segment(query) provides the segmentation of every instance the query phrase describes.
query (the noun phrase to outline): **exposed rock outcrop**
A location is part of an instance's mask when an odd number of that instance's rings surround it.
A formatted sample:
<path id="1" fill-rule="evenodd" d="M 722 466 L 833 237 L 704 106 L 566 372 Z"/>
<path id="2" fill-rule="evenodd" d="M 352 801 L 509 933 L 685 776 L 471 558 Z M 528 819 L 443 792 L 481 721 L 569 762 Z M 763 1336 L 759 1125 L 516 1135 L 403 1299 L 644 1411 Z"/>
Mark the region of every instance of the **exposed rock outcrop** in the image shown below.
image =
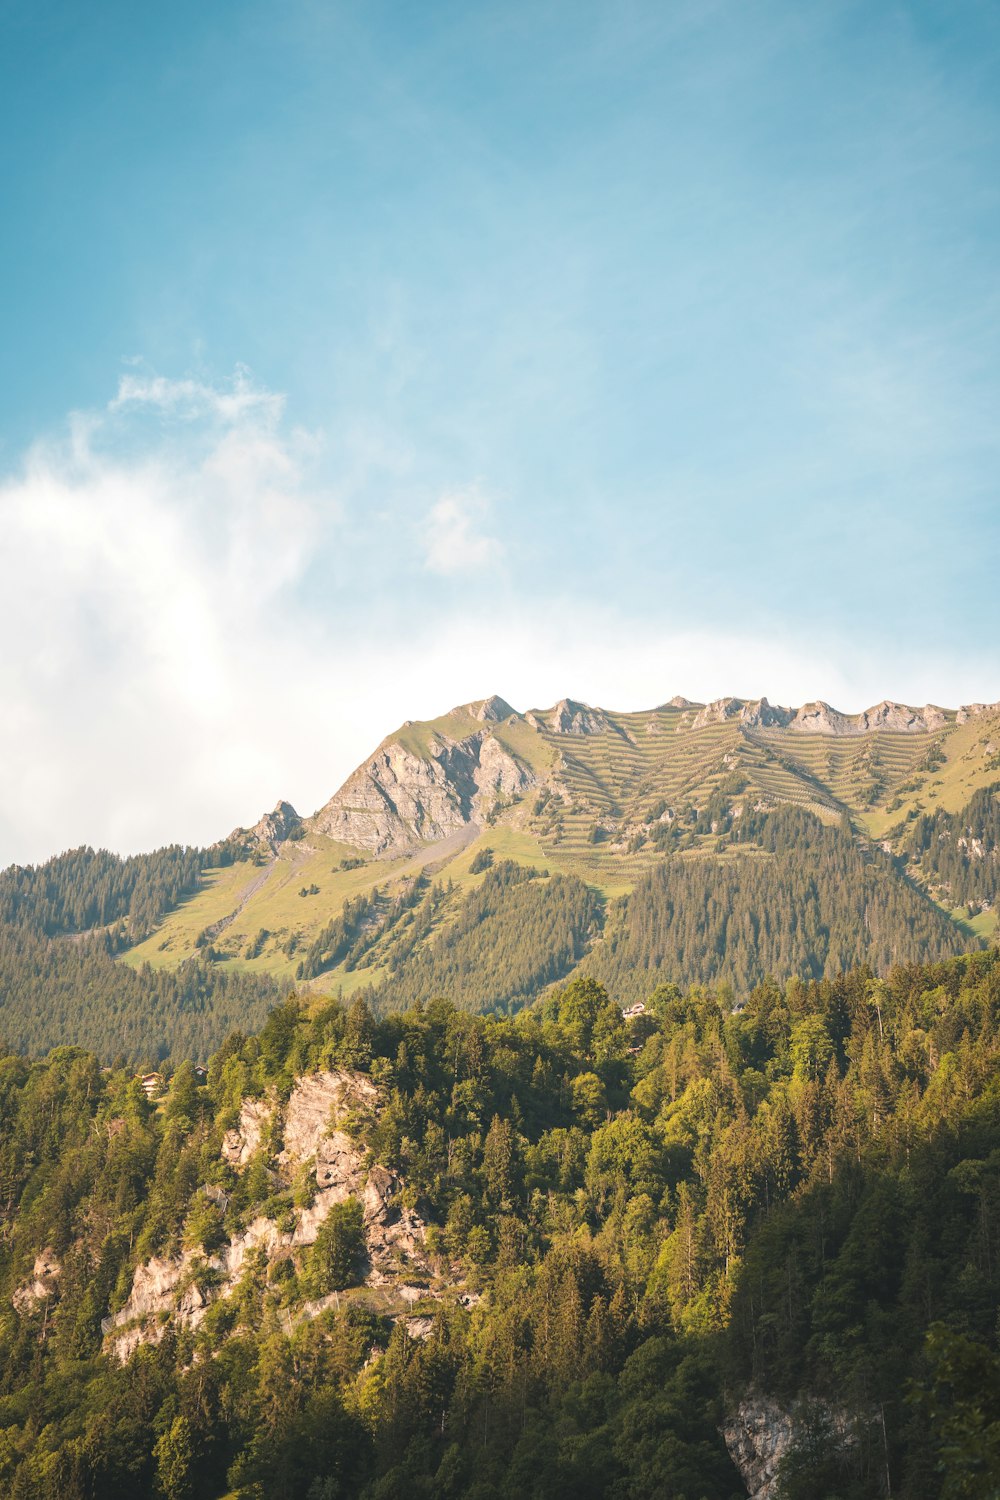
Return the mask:
<path id="1" fill-rule="evenodd" d="M 378 1097 L 377 1090 L 366 1074 L 329 1071 L 300 1077 L 292 1091 L 285 1114 L 283 1148 L 277 1158 L 278 1168 L 288 1177 L 305 1161 L 314 1160 L 317 1185 L 323 1189 L 342 1181 L 353 1186 L 361 1169 L 357 1147 L 339 1127 L 352 1110 L 374 1107 Z"/>
<path id="2" fill-rule="evenodd" d="M 116 1314 L 105 1321 L 104 1330 L 118 1358 L 125 1361 L 140 1343 L 158 1343 L 171 1320 L 197 1327 L 216 1298 L 230 1296 L 254 1251 L 272 1260 L 297 1254 L 313 1244 L 333 1205 L 354 1196 L 361 1202 L 367 1259 L 366 1280 L 370 1285 L 391 1286 L 428 1274 L 424 1245 L 427 1227 L 418 1213 L 403 1202 L 402 1181 L 384 1166 L 367 1164 L 363 1151 L 341 1127 L 352 1111 L 377 1107 L 378 1091 L 365 1074 L 334 1070 L 299 1077 L 283 1113 L 283 1147 L 272 1162 L 280 1180 L 290 1183 L 307 1163 L 315 1175 L 316 1191 L 310 1205 L 294 1211 L 294 1223 L 282 1225 L 259 1215 L 211 1256 L 192 1249 L 171 1257 L 155 1257 L 136 1268 L 129 1297 Z M 239 1129 L 228 1133 L 223 1151 L 233 1166 L 242 1167 L 270 1132 L 277 1102 L 273 1099 L 243 1101 Z"/>
<path id="3" fill-rule="evenodd" d="M 534 773 L 485 728 L 457 742 L 439 734 L 432 737 L 427 755 L 416 754 L 394 738 L 384 742 L 374 757 L 356 770 L 334 797 L 315 816 L 310 825 L 318 832 L 380 855 L 402 853 L 422 843 L 440 840 L 469 825 L 491 808 L 498 796 L 513 796 L 535 782 Z"/>
<path id="4" fill-rule="evenodd" d="M 246 1099 L 242 1102 L 238 1126 L 225 1133 L 220 1153 L 227 1163 L 237 1169 L 244 1167 L 261 1145 L 270 1127 L 275 1107 L 274 1099 Z"/>
<path id="5" fill-rule="evenodd" d="M 486 723 L 502 722 L 512 717 L 516 718 L 520 717 L 514 709 L 504 699 L 497 695 L 493 695 L 483 700 L 473 702 L 463 706 L 459 711 L 467 713 L 481 722 Z"/>
<path id="6" fill-rule="evenodd" d="M 568 699 L 563 699 L 550 710 L 542 711 L 534 710 L 525 715 L 526 720 L 536 728 L 558 734 L 573 735 L 594 735 L 604 733 L 609 727 L 608 718 L 602 710 Z"/>
<path id="7" fill-rule="evenodd" d="M 797 1402 L 790 1411 L 762 1393 L 750 1390 L 722 1426 L 722 1435 L 730 1455 L 744 1482 L 750 1500 L 777 1500 L 779 1471 L 782 1461 L 789 1450 L 814 1425 L 821 1426 L 845 1452 L 858 1441 L 846 1413 L 816 1402 L 805 1405 Z"/>
<path id="8" fill-rule="evenodd" d="M 986 716 L 1000 711 L 1000 702 L 995 703 L 975 703 L 963 705 L 958 709 L 956 717 L 957 723 L 962 724 L 974 719 Z"/>
<path id="9" fill-rule="evenodd" d="M 16 1311 L 23 1315 L 30 1312 L 38 1303 L 56 1295 L 58 1290 L 58 1280 L 62 1271 L 62 1265 L 52 1249 L 45 1249 L 35 1259 L 31 1276 L 13 1291 L 11 1301 Z"/>
<path id="10" fill-rule="evenodd" d="M 704 728 L 711 724 L 737 721 L 744 727 L 782 727 L 789 724 L 794 716 L 792 710 L 770 705 L 766 697 L 749 701 L 727 697 L 716 700 L 700 709 L 691 724 L 693 730 Z"/>
<path id="11" fill-rule="evenodd" d="M 237 842 L 266 851 L 273 852 L 299 828 L 301 820 L 294 807 L 286 801 L 280 799 L 272 811 L 263 815 L 251 828 L 236 828 L 230 836 L 230 842 Z"/>
<path id="12" fill-rule="evenodd" d="M 884 700 L 878 704 L 864 711 L 858 720 L 861 733 L 879 729 L 910 733 L 928 732 L 942 726 L 947 720 L 942 710 L 931 705 L 921 708 L 913 708 L 888 700 Z"/>
<path id="13" fill-rule="evenodd" d="M 742 701 L 732 697 L 726 697 L 715 700 L 701 708 L 692 722 L 691 729 L 698 730 L 712 724 L 738 719 L 743 706 Z"/>
<path id="14" fill-rule="evenodd" d="M 923 708 L 914 708 L 889 700 L 883 701 L 857 715 L 845 715 L 824 702 L 818 701 L 801 706 L 790 721 L 789 728 L 795 731 L 843 736 L 860 735 L 878 730 L 909 733 L 929 733 L 947 724 L 947 712 L 933 705 L 927 705 Z"/>
<path id="15" fill-rule="evenodd" d="M 745 1484 L 750 1500 L 769 1500 L 775 1490 L 779 1466 L 794 1438 L 794 1424 L 791 1414 L 766 1397 L 752 1394 L 743 1400 L 723 1427 L 723 1436 L 730 1455 Z"/>
<path id="16" fill-rule="evenodd" d="M 860 732 L 855 719 L 838 711 L 822 700 L 817 700 L 801 706 L 796 712 L 789 725 L 790 729 L 797 732 L 836 735 L 847 735 Z"/>
<path id="17" fill-rule="evenodd" d="M 793 710 L 776 705 L 771 705 L 765 696 L 758 700 L 747 702 L 741 710 L 740 721 L 745 727 L 785 727 L 791 723 L 793 716 Z"/>

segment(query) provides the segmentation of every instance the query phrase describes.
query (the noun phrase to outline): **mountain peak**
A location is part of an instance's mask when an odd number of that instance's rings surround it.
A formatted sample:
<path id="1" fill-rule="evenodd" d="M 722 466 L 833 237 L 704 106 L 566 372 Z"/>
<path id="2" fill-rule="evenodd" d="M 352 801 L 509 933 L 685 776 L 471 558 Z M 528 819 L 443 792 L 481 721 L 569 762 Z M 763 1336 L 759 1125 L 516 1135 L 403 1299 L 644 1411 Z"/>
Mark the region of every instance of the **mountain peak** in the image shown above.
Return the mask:
<path id="1" fill-rule="evenodd" d="M 494 694 L 482 700 L 476 700 L 461 706 L 456 712 L 464 712 L 484 723 L 502 722 L 512 717 L 521 717 L 504 698 Z"/>
<path id="2" fill-rule="evenodd" d="M 533 727 L 558 734 L 581 735 L 595 735 L 604 733 L 609 727 L 608 717 L 603 710 L 565 697 L 549 710 L 533 710 L 524 716 Z"/>
<path id="3" fill-rule="evenodd" d="M 258 845 L 273 850 L 288 838 L 301 821 L 298 813 L 289 802 L 279 799 L 272 811 L 264 814 L 251 828 L 236 828 L 230 836 L 231 839 Z"/>

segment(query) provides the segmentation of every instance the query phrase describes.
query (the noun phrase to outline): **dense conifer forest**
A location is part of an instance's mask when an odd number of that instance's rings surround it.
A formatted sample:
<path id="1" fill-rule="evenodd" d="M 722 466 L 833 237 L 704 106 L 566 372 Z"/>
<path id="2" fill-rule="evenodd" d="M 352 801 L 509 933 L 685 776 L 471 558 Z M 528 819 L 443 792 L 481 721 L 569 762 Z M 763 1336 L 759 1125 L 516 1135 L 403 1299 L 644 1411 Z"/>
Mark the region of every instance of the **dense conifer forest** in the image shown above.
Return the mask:
<path id="1" fill-rule="evenodd" d="M 965 809 L 956 815 L 942 812 L 921 815 L 915 822 L 909 837 L 909 847 L 923 877 L 955 907 L 966 906 L 970 916 L 994 904 L 1000 889 L 1000 801 L 995 788 L 983 788 L 976 792 Z"/>
<path id="2" fill-rule="evenodd" d="M 267 856 L 238 841 L 201 851 L 175 846 L 127 859 L 85 847 L 32 868 L 13 867 L 0 874 L 0 1036 L 17 1049 L 37 1053 L 66 1042 L 139 1063 L 188 1056 L 204 1059 L 234 1027 L 253 1031 L 292 980 L 318 990 L 360 992 L 378 1015 L 440 996 L 469 1012 L 515 1011 L 576 972 L 593 976 L 623 1001 L 641 999 L 658 984 L 706 982 L 745 992 L 773 973 L 811 980 L 864 964 L 883 974 L 901 962 L 922 962 L 983 947 L 970 920 L 992 909 L 997 899 L 1000 798 L 990 788 L 976 794 L 962 813 L 923 815 L 910 822 L 905 853 L 895 856 L 857 835 L 847 822 L 829 824 L 801 806 L 744 807 L 720 790 L 691 823 L 658 823 L 664 849 L 624 895 L 609 895 L 579 877 L 494 855 L 484 846 L 473 859 L 475 885 L 420 871 L 360 889 L 307 938 L 295 930 L 282 937 L 263 928 L 233 945 L 225 915 L 199 930 L 185 959 L 167 964 L 161 956 L 163 918 L 184 908 L 235 860 L 251 882 Z M 145 938 L 141 962 L 126 951 Z M 360 859 L 341 859 L 340 866 L 365 867 Z M 315 900 L 316 886 L 298 892 Z"/>
<path id="3" fill-rule="evenodd" d="M 719 822 L 714 857 L 666 857 L 625 896 L 606 902 L 575 877 L 539 878 L 541 872 L 502 860 L 486 870 L 481 886 L 468 897 L 435 884 L 419 901 L 419 883 L 387 910 L 375 899 L 356 898 L 309 952 L 298 976 L 308 978 L 341 961 L 348 970 L 380 966 L 365 998 L 380 1011 L 440 995 L 469 1010 L 515 1009 L 576 968 L 602 981 L 622 1000 L 640 1000 L 659 983 L 714 983 L 745 991 L 775 972 L 807 979 L 834 975 L 862 963 L 883 974 L 897 963 L 954 955 L 981 946 L 972 932 L 964 930 L 900 873 L 890 856 L 859 843 L 848 827 L 827 825 L 803 808 L 786 807 Z"/>
<path id="4" fill-rule="evenodd" d="M 266 976 L 248 974 L 214 965 L 208 953 L 175 969 L 131 968 L 114 958 L 125 946 L 151 932 L 164 913 L 197 888 L 202 872 L 230 856 L 227 850 L 202 851 L 172 845 L 149 855 L 127 857 L 82 847 L 34 867 L 12 866 L 0 873 L 0 1036 L 11 1049 L 36 1055 L 68 1041 L 89 1048 L 105 1060 L 121 1059 L 151 1066 L 171 1055 L 205 1059 L 233 1027 L 259 1028 L 283 987 Z"/>
<path id="5" fill-rule="evenodd" d="M 100 934 L 82 941 L 64 938 L 46 938 L 24 927 L 0 927 L 0 1036 L 11 1049 L 37 1055 L 69 1040 L 96 1052 L 102 1059 L 154 1065 L 173 1055 L 205 1060 L 233 1026 L 258 1027 L 286 987 L 266 977 L 215 966 L 209 959 L 191 961 L 176 969 L 131 968 L 115 960 Z"/>
<path id="6" fill-rule="evenodd" d="M 38 866 L 11 866 L 0 872 L 0 922 L 37 930 L 47 936 L 82 933 L 99 929 L 113 929 L 112 940 L 119 946 L 139 940 L 153 930 L 164 913 L 197 888 L 200 874 L 218 858 L 207 851 L 172 845 L 149 854 L 124 857 L 83 847 L 55 857 Z"/>
<path id="7" fill-rule="evenodd" d="M 585 968 L 622 996 L 638 998 L 660 979 L 681 983 L 716 982 L 746 990 L 772 972 L 810 978 L 833 975 L 864 962 L 883 974 L 896 963 L 956 954 L 978 945 L 912 884 L 899 878 L 892 859 L 877 849 L 861 848 L 848 827 L 825 825 L 803 809 L 787 807 L 768 813 L 747 815 L 720 832 L 716 860 L 666 859 L 612 908 L 603 938 Z"/>
<path id="8" fill-rule="evenodd" d="M 736 1004 L 709 988 L 658 987 L 631 1020 L 595 980 L 580 977 L 514 1017 L 473 1015 L 441 1000 L 377 1019 L 363 1002 L 283 1003 L 256 1037 L 231 1036 L 212 1061 L 206 1087 L 181 1065 L 164 1100 L 149 1102 L 128 1070 L 103 1070 L 93 1055 L 64 1046 L 38 1062 L 11 1053 L 0 1061 L 0 1205 L 3 1209 L 0 1410 L 0 1488 L 15 1497 L 367 1497 L 483 1500 L 735 1496 L 745 1492 L 719 1429 L 748 1390 L 799 1415 L 782 1473 L 782 1496 L 988 1496 L 1000 1485 L 997 1318 L 1000 1283 L 1000 961 L 993 951 L 924 966 L 758 985 Z M 243 1171 L 219 1153 L 247 1098 L 286 1098 L 297 1078 L 325 1067 L 371 1078 L 379 1101 L 351 1118 L 350 1131 L 370 1161 L 402 1174 L 408 1198 L 426 1217 L 433 1274 L 418 1338 L 365 1277 L 358 1217 L 346 1206 L 310 1245 L 276 1260 L 251 1255 L 225 1297 L 213 1281 L 211 1254 L 257 1214 L 291 1222 L 316 1185 L 276 1192 L 271 1164 L 281 1141 L 265 1136 Z M 187 1249 L 208 1313 L 196 1328 L 173 1318 L 122 1367 L 104 1349 L 101 1321 L 125 1303 L 136 1265 Z M 41 1273 L 45 1294 L 23 1292 Z"/>

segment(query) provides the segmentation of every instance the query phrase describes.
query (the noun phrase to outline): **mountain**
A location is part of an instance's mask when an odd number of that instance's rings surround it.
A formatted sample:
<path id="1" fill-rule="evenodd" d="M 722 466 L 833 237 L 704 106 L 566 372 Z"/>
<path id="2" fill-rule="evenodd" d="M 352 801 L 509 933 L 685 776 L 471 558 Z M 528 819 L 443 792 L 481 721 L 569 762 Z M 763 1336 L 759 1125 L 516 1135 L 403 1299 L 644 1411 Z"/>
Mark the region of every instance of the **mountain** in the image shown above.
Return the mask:
<path id="1" fill-rule="evenodd" d="M 314 994 L 363 994 L 377 1013 L 442 996 L 469 1010 L 515 1011 L 575 972 L 599 979 L 623 1002 L 642 1000 L 660 983 L 721 985 L 735 1003 L 770 972 L 815 979 L 864 963 L 877 973 L 978 948 L 995 937 L 1000 855 L 1000 707 L 914 708 L 886 701 L 854 716 L 815 702 L 795 709 L 730 698 L 703 705 L 677 697 L 646 713 L 621 714 L 569 700 L 523 714 L 494 697 L 463 705 L 437 720 L 406 723 L 379 746 L 315 814 L 303 818 L 288 801 L 204 851 L 174 847 L 127 859 L 87 849 L 0 873 L 0 1035 L 18 1049 L 37 1052 L 67 1040 L 152 1066 L 170 1056 L 206 1057 L 232 1028 L 255 1029 L 288 987 Z"/>
<path id="2" fill-rule="evenodd" d="M 980 747 L 985 759 L 995 753 L 989 731 L 1000 735 L 1000 705 L 970 705 L 953 712 L 930 706 L 914 709 L 887 700 L 853 717 L 817 701 L 793 710 L 728 697 L 704 706 L 680 698 L 647 713 L 614 714 L 566 699 L 549 710 L 519 714 L 499 697 L 463 705 L 434 722 L 408 723 L 385 740 L 305 826 L 382 859 L 499 821 L 544 835 L 557 830 L 569 850 L 579 850 L 580 821 L 590 819 L 615 854 L 634 854 L 643 847 L 650 821 L 673 820 L 679 806 L 700 808 L 725 781 L 740 778 L 749 799 L 810 805 L 822 815 L 847 810 L 874 832 L 890 813 L 909 809 L 923 792 L 933 802 L 948 778 L 928 763 Z M 560 806 L 525 814 L 525 793 L 536 787 Z M 650 820 L 649 812 L 662 798 L 668 804 Z"/>
<path id="3" fill-rule="evenodd" d="M 463 1004 L 515 1006 L 579 966 L 638 997 L 638 986 L 664 980 L 752 985 L 769 969 L 815 975 L 867 961 L 876 969 L 976 946 L 996 932 L 997 831 L 988 814 L 1000 776 L 1000 704 L 914 708 L 886 700 L 854 716 L 817 701 L 793 709 L 728 697 L 705 705 L 677 697 L 647 712 L 617 713 L 566 699 L 546 710 L 518 711 L 498 695 L 466 704 L 435 720 L 406 723 L 386 738 L 317 812 L 302 819 L 288 803 L 227 842 L 241 858 L 203 876 L 202 885 L 126 955 L 127 962 L 172 966 L 210 948 L 217 962 L 331 991 L 366 989 L 375 1004 L 392 1004 L 437 991 L 458 998 L 457 975 L 476 970 L 475 1001 L 466 983 Z M 530 890 L 496 874 L 507 861 L 534 873 Z M 702 917 L 724 891 L 730 918 Z M 477 945 L 474 932 L 489 917 L 493 936 Z M 557 960 L 548 936 L 558 927 Z"/>
<path id="4" fill-rule="evenodd" d="M 257 1037 L 230 1037 L 200 1076 L 190 1064 L 141 1080 L 77 1048 L 57 1047 L 44 1062 L 0 1055 L 0 1492 L 17 1500 L 404 1500 L 503 1500 L 782 1497 L 911 1495 L 933 1500 L 998 1492 L 1000 1163 L 1000 954 L 981 953 L 873 981 L 864 970 L 820 982 L 761 985 L 737 1013 L 703 990 L 661 989 L 630 1019 L 593 980 L 576 979 L 514 1017 L 473 1016 L 440 1000 L 378 1019 L 362 1003 L 278 1006 Z"/>

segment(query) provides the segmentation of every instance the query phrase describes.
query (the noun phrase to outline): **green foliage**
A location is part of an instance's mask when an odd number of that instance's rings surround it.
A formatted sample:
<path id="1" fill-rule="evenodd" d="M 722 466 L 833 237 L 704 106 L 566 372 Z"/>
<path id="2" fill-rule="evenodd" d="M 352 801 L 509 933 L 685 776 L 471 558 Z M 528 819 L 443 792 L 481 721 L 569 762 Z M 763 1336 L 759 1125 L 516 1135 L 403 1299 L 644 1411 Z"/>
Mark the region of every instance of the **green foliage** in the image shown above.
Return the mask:
<path id="1" fill-rule="evenodd" d="M 123 939 L 134 943 L 149 934 L 164 913 L 197 888 L 201 871 L 219 862 L 218 853 L 173 845 L 146 855 L 123 857 L 85 847 L 64 853 L 38 866 L 12 866 L 0 872 L 0 923 L 21 926 L 52 936 L 62 933 L 78 933 L 121 923 Z"/>
<path id="2" fill-rule="evenodd" d="M 355 1198 L 334 1205 L 319 1230 L 308 1260 L 305 1282 L 311 1296 L 318 1298 L 346 1288 L 357 1278 L 364 1253 L 363 1220 L 361 1205 Z"/>
<path id="3" fill-rule="evenodd" d="M 978 910 L 983 905 L 994 906 L 1000 896 L 1000 796 L 995 786 L 978 790 L 962 813 L 952 814 L 940 811 L 918 817 L 908 835 L 907 848 L 923 879 L 955 908 L 964 905 Z"/>
<path id="4" fill-rule="evenodd" d="M 173 1055 L 207 1058 L 231 1029 L 258 1027 L 281 994 L 282 987 L 268 977 L 218 968 L 203 959 L 186 963 L 175 970 L 132 969 L 114 961 L 101 936 L 81 941 L 45 937 L 24 926 L 0 925 L 0 1031 L 9 1046 L 36 1055 L 69 1039 L 108 1059 L 123 1058 L 138 1064 L 159 1062 Z"/>
<path id="5" fill-rule="evenodd" d="M 667 859 L 610 908 L 602 942 L 583 967 L 625 999 L 643 997 L 657 982 L 724 983 L 746 991 L 771 972 L 813 978 L 831 976 L 863 963 L 882 974 L 900 962 L 920 962 L 976 947 L 922 892 L 898 878 L 891 859 L 878 851 L 862 852 L 848 829 L 824 825 L 814 815 L 792 806 L 771 813 L 747 814 L 730 828 L 725 838 L 734 853 L 723 861 Z"/>
<path id="6" fill-rule="evenodd" d="M 1000 1359 L 992 1348 L 936 1323 L 928 1331 L 925 1349 L 926 1375 L 912 1386 L 909 1398 L 920 1419 L 927 1423 L 937 1447 L 942 1500 L 975 1500 L 1000 1493 Z"/>
<path id="7" fill-rule="evenodd" d="M 258 1037 L 232 1036 L 211 1061 L 207 1088 L 179 1066 L 160 1108 L 150 1105 L 127 1070 L 106 1070 L 79 1048 L 58 1048 L 43 1061 L 0 1059 L 0 1488 L 13 1495 L 190 1496 L 425 1496 L 453 1500 L 670 1495 L 729 1500 L 741 1487 L 718 1432 L 725 1404 L 752 1385 L 798 1415 L 781 1482 L 786 1496 L 914 1494 L 932 1500 L 992 1492 L 996 1485 L 1000 1207 L 1000 956 L 983 952 L 924 967 L 757 985 L 736 1009 L 720 992 L 663 985 L 650 997 L 639 1051 L 617 1005 L 595 979 L 577 977 L 515 1016 L 479 1016 L 443 1000 L 377 1016 L 363 1003 L 277 1006 Z M 260 1212 L 294 1223 L 307 1184 L 275 1181 L 280 1130 L 238 1174 L 219 1156 L 222 1139 L 247 1096 L 284 1099 L 301 1072 L 362 1066 L 379 1085 L 380 1106 L 350 1123 L 374 1162 L 399 1173 L 428 1223 L 438 1299 L 426 1339 L 385 1317 L 385 1289 L 360 1286 L 365 1239 L 357 1200 L 335 1206 L 310 1247 L 290 1242 L 276 1259 L 247 1257 L 240 1285 L 221 1298 L 210 1254 Z M 197 1328 L 178 1324 L 121 1370 L 102 1350 L 101 1320 L 125 1303 L 137 1264 L 188 1249 L 192 1283 L 209 1306 Z M 41 1253 L 60 1267 L 44 1297 L 24 1299 Z M 301 1303 L 336 1291 L 339 1305 L 303 1320 Z"/>
<path id="8" fill-rule="evenodd" d="M 420 901 L 426 888 L 426 878 L 418 876 L 407 884 L 391 903 L 377 886 L 370 894 L 362 894 L 345 902 L 340 916 L 325 926 L 312 943 L 297 968 L 297 979 L 310 979 L 340 964 L 349 971 L 359 966 L 384 931 L 394 928 Z M 300 896 L 310 893 L 303 887 Z"/>
<path id="9" fill-rule="evenodd" d="M 430 938 L 435 901 L 439 908 L 447 899 L 444 891 L 431 892 L 411 924 L 386 955 L 395 978 L 373 989 L 372 1002 L 380 1009 L 428 1001 L 440 995 L 467 1010 L 515 1010 L 537 996 L 546 986 L 563 978 L 583 956 L 599 921 L 601 906 L 596 894 L 578 879 L 559 876 L 542 880 L 536 870 L 503 860 L 487 870 L 481 885 L 460 902 L 452 900 L 453 919 Z"/>

